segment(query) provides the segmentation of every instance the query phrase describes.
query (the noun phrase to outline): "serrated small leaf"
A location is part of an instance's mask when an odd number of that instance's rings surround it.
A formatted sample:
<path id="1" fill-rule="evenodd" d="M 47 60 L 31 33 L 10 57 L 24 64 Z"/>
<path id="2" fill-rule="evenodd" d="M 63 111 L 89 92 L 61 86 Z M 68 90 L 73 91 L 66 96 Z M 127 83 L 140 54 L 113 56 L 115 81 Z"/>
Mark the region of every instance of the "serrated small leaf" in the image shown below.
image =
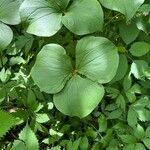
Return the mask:
<path id="1" fill-rule="evenodd" d="M 0 110 L 0 138 L 4 136 L 6 133 L 7 132 L 11 129 L 10 128 L 14 126 L 16 122 L 15 118 L 7 112 Z"/>
<path id="2" fill-rule="evenodd" d="M 30 125 L 26 125 L 22 131 L 21 131 L 19 135 L 19 139 L 23 141 L 25 144 L 27 150 L 39 150 L 39 146 L 38 141 L 36 137 L 34 132 L 33 132 L 29 126 Z"/>

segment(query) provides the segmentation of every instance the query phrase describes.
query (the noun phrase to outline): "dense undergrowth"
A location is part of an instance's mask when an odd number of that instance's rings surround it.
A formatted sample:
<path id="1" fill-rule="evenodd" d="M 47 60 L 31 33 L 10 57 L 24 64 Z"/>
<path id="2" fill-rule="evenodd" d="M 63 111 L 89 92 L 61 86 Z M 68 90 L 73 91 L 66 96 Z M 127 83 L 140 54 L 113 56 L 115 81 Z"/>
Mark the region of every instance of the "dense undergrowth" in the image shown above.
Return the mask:
<path id="1" fill-rule="evenodd" d="M 150 149 L 150 0 L 57 0 L 0 0 L 0 149 L 5 150 L 62 150 L 143 150 Z"/>

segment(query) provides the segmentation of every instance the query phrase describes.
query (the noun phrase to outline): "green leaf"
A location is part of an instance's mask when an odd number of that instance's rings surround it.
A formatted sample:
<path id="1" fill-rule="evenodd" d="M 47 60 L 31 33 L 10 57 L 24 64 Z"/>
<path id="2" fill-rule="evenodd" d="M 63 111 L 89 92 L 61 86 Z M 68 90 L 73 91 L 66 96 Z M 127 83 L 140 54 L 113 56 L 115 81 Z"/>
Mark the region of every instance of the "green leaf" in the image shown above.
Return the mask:
<path id="1" fill-rule="evenodd" d="M 103 115 L 102 115 L 98 118 L 99 130 L 97 131 L 101 132 L 105 132 L 107 129 L 107 120 L 105 116 Z"/>
<path id="2" fill-rule="evenodd" d="M 20 6 L 20 0 L 1 0 L 0 3 L 0 21 L 1 21 L 7 24 L 14 25 L 19 24 L 20 22 L 19 8 Z"/>
<path id="3" fill-rule="evenodd" d="M 97 1 L 98 0 L 75 0 L 71 5 L 67 11 L 66 11 L 64 16 L 63 17 L 62 21 L 63 23 L 69 30 L 78 35 L 82 35 L 92 33 L 96 31 L 100 31 L 102 29 L 103 23 L 103 13 L 102 9 L 100 5 Z M 90 14 L 89 12 L 90 9 Z"/>
<path id="4" fill-rule="evenodd" d="M 86 136 L 82 138 L 81 137 L 80 145 L 79 146 L 81 150 L 87 150 L 89 146 L 88 139 Z"/>
<path id="5" fill-rule="evenodd" d="M 11 149 L 12 150 L 21 150 L 19 149 L 24 150 L 28 150 L 27 147 L 26 147 L 24 142 L 19 140 L 15 140 Z"/>
<path id="6" fill-rule="evenodd" d="M 131 74 L 130 73 L 126 75 L 123 81 L 123 87 L 125 91 L 129 90 L 131 88 L 132 82 L 131 78 Z"/>
<path id="7" fill-rule="evenodd" d="M 122 113 L 122 110 L 121 109 L 117 109 L 113 111 L 108 115 L 108 119 L 116 119 L 120 117 Z"/>
<path id="8" fill-rule="evenodd" d="M 36 99 L 36 97 L 33 91 L 29 89 L 27 95 L 27 99 L 26 104 L 29 109 L 33 111 L 36 110 L 37 106 L 38 108 L 38 103 Z"/>
<path id="9" fill-rule="evenodd" d="M 132 135 L 119 135 L 119 136 L 121 139 L 123 143 L 132 144 L 136 142 L 136 138 Z"/>
<path id="10" fill-rule="evenodd" d="M 100 83 L 106 83 L 110 81 L 115 75 L 118 67 L 119 59 L 116 46 L 110 41 L 107 39 L 103 37 L 95 37 L 91 36 L 82 39 L 77 43 L 76 52 L 76 68 L 80 74 L 82 74 L 92 80 L 97 81 Z"/>
<path id="11" fill-rule="evenodd" d="M 49 121 L 50 120 L 47 114 L 43 113 L 44 114 L 36 114 L 36 121 L 39 123 L 44 123 Z"/>
<path id="12" fill-rule="evenodd" d="M 16 146 L 17 148 L 18 144 L 19 146 L 23 146 L 24 149 L 27 150 L 39 150 L 39 146 L 38 141 L 34 133 L 28 125 L 26 125 L 24 129 L 23 129 L 19 135 L 19 139 L 23 141 L 21 142 L 24 142 L 25 146 L 24 148 L 23 144 L 24 143 L 20 143 L 19 141 L 15 141 L 13 148 L 13 150 L 17 150 Z"/>
<path id="13" fill-rule="evenodd" d="M 148 63 L 143 60 L 134 60 L 134 61 L 131 66 L 131 72 L 135 77 L 135 78 L 143 80 L 141 79 L 144 79 L 146 70 L 147 70 L 148 64 Z"/>
<path id="14" fill-rule="evenodd" d="M 147 128 L 145 132 L 145 136 L 150 138 L 150 126 L 148 127 Z"/>
<path id="15" fill-rule="evenodd" d="M 128 67 L 128 63 L 127 59 L 125 55 L 121 54 L 120 56 L 119 54 L 119 64 L 116 75 L 115 76 L 111 82 L 112 83 L 113 83 L 122 79 L 125 75 L 127 71 Z"/>
<path id="16" fill-rule="evenodd" d="M 13 37 L 13 33 L 10 27 L 6 25 L 1 22 L 0 23 L 0 51 L 4 50 L 10 43 L 12 41 Z"/>
<path id="17" fill-rule="evenodd" d="M 57 7 L 58 7 L 56 3 L 57 2 L 52 1 L 40 0 L 32 1 L 34 0 L 25 0 L 22 4 L 20 8 L 20 12 L 21 16 L 23 22 L 25 22 L 27 27 L 26 31 L 31 34 L 33 34 L 39 36 L 44 36 L 46 37 L 54 35 L 62 26 L 61 20 L 62 16 L 62 15 L 59 11 Z M 59 0 L 55 0 L 57 1 Z"/>
<path id="18" fill-rule="evenodd" d="M 132 21 L 130 24 L 126 24 L 124 21 L 124 23 L 120 23 L 119 26 L 119 32 L 121 37 L 126 44 L 129 44 L 134 41 L 137 37 L 139 33 L 139 31 L 134 22 L 133 24 Z M 131 34 L 128 34 L 129 33 Z"/>
<path id="19" fill-rule="evenodd" d="M 134 134 L 137 139 L 143 139 L 145 135 L 144 129 L 140 124 L 136 124 L 138 125 L 134 128 Z"/>
<path id="20" fill-rule="evenodd" d="M 149 13 L 150 11 L 150 4 L 144 4 L 140 7 L 139 11 Z"/>
<path id="21" fill-rule="evenodd" d="M 127 119 L 128 124 L 132 127 L 136 127 L 135 126 L 137 123 L 137 119 L 138 115 L 136 111 L 131 107 L 130 107 L 128 112 Z"/>
<path id="22" fill-rule="evenodd" d="M 92 33 L 101 29 L 103 24 L 103 12 L 101 7 L 97 0 L 87 0 L 89 1 L 83 0 L 77 0 L 72 2 L 71 6 L 67 7 L 69 3 L 69 0 L 60 1 L 60 0 L 51 1 L 41 0 L 31 1 L 33 0 L 25 0 L 22 4 L 20 8 L 20 11 L 22 20 L 27 28 L 26 31 L 29 33 L 39 36 L 43 36 L 48 37 L 53 35 L 58 32 L 61 28 L 62 27 L 62 23 L 70 30 L 74 33 L 80 35 Z M 89 8 L 91 10 L 89 15 L 89 10 L 88 12 Z"/>
<path id="23" fill-rule="evenodd" d="M 135 150 L 135 144 L 131 143 L 133 144 L 128 144 L 123 147 L 123 150 Z"/>
<path id="24" fill-rule="evenodd" d="M 120 107 L 125 113 L 126 103 L 124 97 L 120 94 L 117 98 L 116 101 L 117 106 Z"/>
<path id="25" fill-rule="evenodd" d="M 45 92 L 48 93 L 55 93 L 59 92 L 63 88 L 70 76 L 72 70 L 72 66 L 70 60 L 71 59 L 67 56 L 65 51 L 64 48 L 56 44 L 47 44 L 49 45 L 45 45 L 39 53 L 37 57 L 37 59 L 34 66 L 31 71 L 31 74 L 34 81 L 40 88 L 40 90 Z"/>
<path id="26" fill-rule="evenodd" d="M 129 48 L 130 53 L 134 56 L 139 57 L 144 55 L 150 51 L 150 44 L 149 44 L 145 42 L 136 42 L 132 44 L 130 50 Z"/>
<path id="27" fill-rule="evenodd" d="M 99 0 L 102 4 L 103 6 L 109 9 L 117 11 L 125 15 L 127 20 L 130 20 L 135 14 L 138 9 L 144 2 L 144 0 Z"/>
<path id="28" fill-rule="evenodd" d="M 54 96 L 54 103 L 57 109 L 66 115 L 73 116 L 77 116 L 81 118 L 85 117 L 86 116 L 92 112 L 99 103 L 101 100 L 104 94 L 104 88 L 96 83 L 95 83 L 90 80 L 79 77 L 81 76 L 75 75 L 69 81 L 65 87 L 63 91 L 55 95 Z"/>
<path id="29" fill-rule="evenodd" d="M 150 138 L 145 138 L 144 137 L 143 142 L 148 149 L 150 149 Z"/>
<path id="30" fill-rule="evenodd" d="M 145 146 L 141 143 L 136 143 L 135 146 L 134 150 L 146 150 Z"/>
<path id="31" fill-rule="evenodd" d="M 15 125 L 16 121 L 14 117 L 11 117 L 13 116 L 8 113 L 4 111 L 0 110 L 0 138 L 4 136 L 6 133 L 7 132 L 9 131 L 11 127 Z"/>
<path id="32" fill-rule="evenodd" d="M 135 108 L 138 115 L 139 120 L 144 121 L 142 122 L 149 121 L 150 121 L 150 111 L 144 108 Z"/>

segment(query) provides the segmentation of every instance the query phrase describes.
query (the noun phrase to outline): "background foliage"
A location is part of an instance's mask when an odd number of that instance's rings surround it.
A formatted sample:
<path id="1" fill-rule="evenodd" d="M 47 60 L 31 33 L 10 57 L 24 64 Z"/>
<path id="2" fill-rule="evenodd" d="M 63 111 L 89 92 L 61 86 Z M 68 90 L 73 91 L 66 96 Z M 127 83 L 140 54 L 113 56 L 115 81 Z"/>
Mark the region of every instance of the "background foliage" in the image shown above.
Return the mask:
<path id="1" fill-rule="evenodd" d="M 47 150 L 49 149 L 56 150 L 64 149 L 71 150 L 143 150 L 150 149 L 150 0 L 144 0 L 62 0 L 0 0 L 0 149 L 5 150 Z M 99 52 L 103 52 L 105 59 L 95 59 Z M 56 69 L 55 72 L 47 68 L 59 68 L 59 64 L 63 64 L 64 68 L 60 70 Z M 60 63 L 55 59 L 51 63 L 49 57 L 60 59 Z M 80 109 L 81 101 L 85 109 Z M 42 67 L 47 67 L 43 72 Z M 71 68 L 83 68 L 78 70 Z M 82 99 L 80 93 L 84 93 Z M 90 60 L 90 65 L 86 63 Z M 70 69 L 64 71 L 66 67 Z M 86 58 L 82 60 L 85 54 Z M 61 85 L 56 87 L 54 88 L 55 85 Z M 40 57 L 43 53 L 44 57 Z M 43 63 L 45 59 L 47 63 Z M 76 98 L 79 101 L 75 102 Z M 42 59 L 42 66 L 40 62 Z"/>

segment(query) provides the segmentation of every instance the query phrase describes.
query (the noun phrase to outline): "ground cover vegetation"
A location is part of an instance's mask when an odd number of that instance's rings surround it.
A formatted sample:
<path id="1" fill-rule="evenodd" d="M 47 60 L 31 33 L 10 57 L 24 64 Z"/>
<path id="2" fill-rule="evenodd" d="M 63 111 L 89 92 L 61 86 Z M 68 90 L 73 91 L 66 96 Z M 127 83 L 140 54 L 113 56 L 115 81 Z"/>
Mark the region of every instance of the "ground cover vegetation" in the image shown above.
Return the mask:
<path id="1" fill-rule="evenodd" d="M 3 150 L 94 150 L 145 150 L 150 149 L 150 0 L 0 0 L 0 149 Z"/>

